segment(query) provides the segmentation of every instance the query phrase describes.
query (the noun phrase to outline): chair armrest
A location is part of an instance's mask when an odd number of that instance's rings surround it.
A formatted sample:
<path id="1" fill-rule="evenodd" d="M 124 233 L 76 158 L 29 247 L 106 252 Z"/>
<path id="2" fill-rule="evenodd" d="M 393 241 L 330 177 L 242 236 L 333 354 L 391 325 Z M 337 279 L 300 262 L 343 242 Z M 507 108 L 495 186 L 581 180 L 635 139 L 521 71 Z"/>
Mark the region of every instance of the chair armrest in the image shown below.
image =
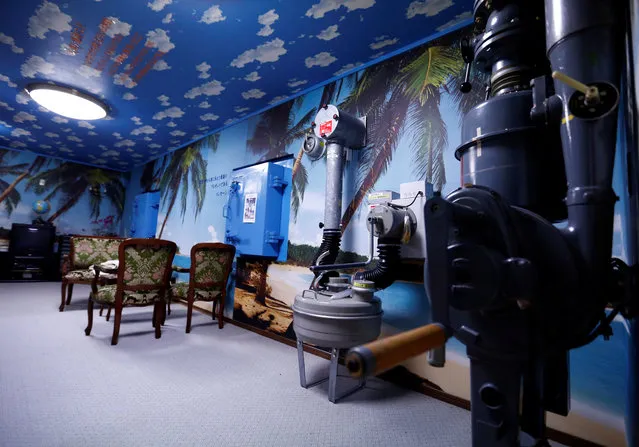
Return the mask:
<path id="1" fill-rule="evenodd" d="M 177 265 L 173 265 L 172 268 L 173 271 L 180 273 L 188 273 L 190 272 L 190 268 L 175 266 Z"/>

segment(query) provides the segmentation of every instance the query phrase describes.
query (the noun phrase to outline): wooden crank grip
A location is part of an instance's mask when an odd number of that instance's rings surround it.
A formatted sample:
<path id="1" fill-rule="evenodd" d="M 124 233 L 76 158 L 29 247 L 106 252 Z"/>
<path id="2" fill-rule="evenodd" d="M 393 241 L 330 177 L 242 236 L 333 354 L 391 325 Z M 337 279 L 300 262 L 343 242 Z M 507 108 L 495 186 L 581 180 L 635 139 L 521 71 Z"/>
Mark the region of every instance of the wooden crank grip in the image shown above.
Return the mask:
<path id="1" fill-rule="evenodd" d="M 400 364 L 410 358 L 435 348 L 443 346 L 447 341 L 446 329 L 441 325 L 436 323 L 427 325 L 395 335 L 383 338 L 349 350 L 345 359 L 346 366 L 351 376 L 356 377 L 365 377 L 379 374 Z"/>

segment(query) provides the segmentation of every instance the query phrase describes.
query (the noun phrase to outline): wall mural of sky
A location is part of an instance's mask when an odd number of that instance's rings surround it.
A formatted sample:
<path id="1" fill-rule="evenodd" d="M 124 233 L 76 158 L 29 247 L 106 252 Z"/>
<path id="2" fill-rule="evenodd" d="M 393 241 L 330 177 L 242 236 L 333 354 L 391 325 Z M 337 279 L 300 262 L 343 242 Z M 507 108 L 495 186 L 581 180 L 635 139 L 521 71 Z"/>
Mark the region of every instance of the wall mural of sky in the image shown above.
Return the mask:
<path id="1" fill-rule="evenodd" d="M 368 249 L 369 234 L 366 228 L 367 206 L 366 196 L 369 192 L 389 189 L 397 192 L 402 182 L 427 180 L 445 195 L 460 186 L 459 162 L 454 158 L 454 150 L 460 143 L 460 119 L 462 114 L 484 98 L 481 80 L 473 79 L 474 87 L 469 95 L 458 94 L 464 68 L 459 53 L 458 40 L 462 33 L 453 33 L 384 62 L 348 76 L 226 129 L 215 135 L 133 170 L 127 196 L 127 204 L 141 191 L 159 188 L 162 196 L 156 234 L 179 244 L 178 261 L 189 265 L 188 254 L 192 244 L 207 241 L 224 241 L 226 221 L 223 214 L 233 168 L 286 155 L 294 156 L 288 255 L 286 262 L 253 262 L 238 260 L 234 284 L 226 302 L 226 316 L 283 336 L 292 336 L 292 304 L 296 294 L 308 287 L 313 276 L 308 267 L 320 243 L 322 233 L 317 224 L 323 220 L 326 164 L 324 160 L 312 161 L 300 151 L 304 135 L 320 104 L 329 102 L 355 115 L 367 117 L 370 147 L 352 153 L 346 168 L 343 197 L 342 227 L 346 228 L 342 245 L 342 255 L 366 256 Z M 571 353 L 572 411 L 569 418 L 549 415 L 549 426 L 604 445 L 624 446 L 624 399 L 627 384 L 625 375 L 628 326 L 624 319 L 618 316 L 614 322 L 614 336 L 607 342 L 602 339 Z M 412 281 L 397 281 L 386 289 L 376 292 L 384 304 L 383 333 L 387 335 L 428 323 L 430 316 L 430 304 L 422 283 L 416 279 Z M 452 339 L 447 346 L 447 366 L 442 369 L 429 367 L 424 354 L 407 363 L 408 370 L 449 393 L 469 399 L 469 365 L 464 346 Z M 620 143 L 615 172 L 614 188 L 622 198 L 616 207 L 613 241 L 613 254 L 625 259 L 627 226 L 623 147 Z M 131 207 L 127 206 L 122 220 L 126 229 L 131 223 Z"/>
<path id="2" fill-rule="evenodd" d="M 148 1 L 104 0 L 25 0 L 1 6 L 0 23 L 0 146 L 31 151 L 113 169 L 126 170 L 200 138 L 260 110 L 281 102 L 333 77 L 338 76 L 415 42 L 469 20 L 472 2 L 453 0 L 304 0 L 294 1 L 274 0 L 254 1 L 220 0 L 216 3 L 200 0 L 154 0 Z M 95 94 L 104 100 L 112 110 L 108 119 L 88 122 L 62 118 L 36 105 L 23 90 L 29 83 L 49 81 L 63 84 Z"/>

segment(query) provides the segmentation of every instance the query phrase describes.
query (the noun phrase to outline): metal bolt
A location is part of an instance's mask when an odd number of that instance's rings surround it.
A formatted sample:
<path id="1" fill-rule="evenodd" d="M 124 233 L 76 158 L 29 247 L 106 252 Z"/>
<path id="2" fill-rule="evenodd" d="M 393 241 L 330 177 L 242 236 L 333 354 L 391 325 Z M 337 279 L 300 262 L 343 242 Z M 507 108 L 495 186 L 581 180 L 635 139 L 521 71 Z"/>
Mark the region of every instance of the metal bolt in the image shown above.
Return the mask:
<path id="1" fill-rule="evenodd" d="M 328 107 L 328 106 L 329 105 L 325 104 L 321 106 L 323 107 L 322 108 L 326 110 Z"/>
<path id="2" fill-rule="evenodd" d="M 334 114 L 333 117 L 334 120 L 338 120 L 339 118 L 340 117 L 336 114 Z"/>
<path id="3" fill-rule="evenodd" d="M 326 134 L 324 133 L 322 133 L 321 136 L 322 138 L 326 138 Z"/>
<path id="4" fill-rule="evenodd" d="M 316 127 L 316 123 L 314 122 L 312 122 L 311 125 L 312 128 Z"/>

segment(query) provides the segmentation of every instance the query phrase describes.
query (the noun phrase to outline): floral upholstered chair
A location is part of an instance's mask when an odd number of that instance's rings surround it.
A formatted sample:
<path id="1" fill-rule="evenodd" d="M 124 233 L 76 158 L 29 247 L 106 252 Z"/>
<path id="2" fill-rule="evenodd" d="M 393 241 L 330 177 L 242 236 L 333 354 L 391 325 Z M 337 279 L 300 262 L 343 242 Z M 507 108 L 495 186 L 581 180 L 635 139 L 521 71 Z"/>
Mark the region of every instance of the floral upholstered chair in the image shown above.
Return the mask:
<path id="1" fill-rule="evenodd" d="M 206 301 L 213 302 L 213 319 L 216 315 L 216 304 L 219 309 L 217 313 L 218 324 L 219 328 L 223 329 L 223 313 L 225 301 L 227 284 L 231 271 L 235 250 L 234 246 L 221 243 L 200 243 L 193 246 L 191 250 L 191 264 L 189 269 L 174 266 L 173 269 L 179 272 L 189 272 L 189 282 L 177 282 L 171 288 L 171 297 L 186 300 L 188 307 L 187 312 L 186 333 L 190 333 L 193 307 L 194 301 Z"/>
<path id="2" fill-rule="evenodd" d="M 156 239 L 127 239 L 119 245 L 119 266 L 117 270 L 117 284 L 98 287 L 99 278 L 102 268 L 96 264 L 94 279 L 88 305 L 88 325 L 85 331 L 86 336 L 91 334 L 93 315 L 93 303 L 114 307 L 115 315 L 112 344 L 117 345 L 123 306 L 154 306 L 153 323 L 156 339 L 161 337 L 161 324 L 164 319 L 165 304 L 169 291 L 172 262 L 177 248 L 174 242 Z"/>
<path id="3" fill-rule="evenodd" d="M 64 310 L 65 304 L 69 305 L 71 301 L 74 284 L 91 284 L 95 275 L 94 271 L 90 267 L 93 265 L 118 258 L 118 249 L 120 244 L 125 238 L 102 237 L 94 236 L 72 236 L 70 240 L 70 254 L 63 259 L 62 277 L 61 300 L 59 308 L 60 313 Z M 111 275 L 107 273 L 103 273 L 102 277 L 106 280 L 111 279 L 115 279 L 115 275 Z"/>

